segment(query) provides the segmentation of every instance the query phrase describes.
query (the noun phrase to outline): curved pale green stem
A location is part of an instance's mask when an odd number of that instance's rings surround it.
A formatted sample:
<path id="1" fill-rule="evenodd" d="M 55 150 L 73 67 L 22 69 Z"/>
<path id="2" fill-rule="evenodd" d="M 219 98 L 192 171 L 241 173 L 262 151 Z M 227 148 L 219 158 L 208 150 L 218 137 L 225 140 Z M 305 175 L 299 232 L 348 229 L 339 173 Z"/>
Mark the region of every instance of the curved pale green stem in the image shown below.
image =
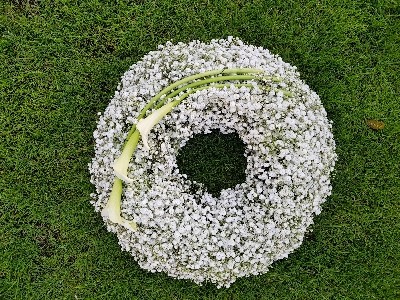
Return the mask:
<path id="1" fill-rule="evenodd" d="M 128 140 L 125 144 L 122 152 L 119 158 L 115 161 L 113 166 L 115 175 L 119 178 L 126 182 L 131 183 L 133 182 L 133 180 L 127 176 L 127 171 L 130 160 L 137 146 L 139 139 L 140 136 L 139 131 L 135 130 L 135 131 Z"/>
<path id="2" fill-rule="evenodd" d="M 169 98 L 173 98 L 174 97 L 183 91 L 187 90 L 188 89 L 203 85 L 206 85 L 210 83 L 225 81 L 234 80 L 249 80 L 256 79 L 257 77 L 253 75 L 231 75 L 229 76 L 220 76 L 202 80 L 201 81 L 197 81 L 190 84 L 184 86 L 169 94 L 163 99 L 164 101 Z"/>
<path id="3" fill-rule="evenodd" d="M 192 89 L 187 92 L 181 96 L 175 101 L 179 101 L 179 103 L 190 95 L 195 93 L 198 91 L 207 89 L 212 88 L 216 88 L 220 89 L 224 88 L 228 88 L 233 85 L 237 88 L 243 87 L 254 88 L 254 84 L 217 84 L 213 85 L 204 86 L 194 89 Z M 293 93 L 285 90 L 281 90 L 279 89 L 276 91 L 281 91 L 284 95 L 289 96 L 293 96 Z M 155 108 L 156 109 L 160 108 L 158 107 L 163 104 L 161 101 Z M 265 90 L 269 90 L 268 88 Z"/>
<path id="4" fill-rule="evenodd" d="M 138 121 L 143 118 L 147 111 L 152 107 L 155 102 L 161 98 L 161 97 L 174 89 L 191 81 L 210 76 L 216 76 L 222 74 L 249 74 L 253 73 L 253 74 L 265 72 L 261 69 L 247 68 L 236 68 L 234 69 L 222 69 L 209 71 L 201 73 L 186 77 L 168 86 L 162 90 L 156 95 L 152 98 L 150 100 L 147 104 L 141 111 L 138 116 Z M 128 134 L 127 138 L 128 140 L 137 127 L 134 126 L 133 125 Z"/>
<path id="5" fill-rule="evenodd" d="M 148 104 L 147 104 L 139 115 L 139 116 L 143 117 L 148 109 L 152 107 L 153 104 L 165 94 L 182 85 L 188 82 L 201 78 L 212 76 L 216 76 L 221 74 L 243 74 L 256 73 L 260 73 L 265 72 L 260 69 L 248 68 L 237 68 L 235 69 L 222 69 L 209 71 L 201 73 L 186 77 L 181 80 L 177 81 L 165 88 L 150 100 Z M 237 76 L 239 75 L 232 75 Z"/>
<path id="6" fill-rule="evenodd" d="M 102 217 L 110 221 L 121 225 L 129 230 L 133 231 L 137 231 L 137 225 L 135 221 L 129 221 L 125 219 L 121 216 L 121 206 L 122 186 L 122 182 L 119 178 L 115 178 L 112 190 L 109 198 L 107 203 L 105 207 L 101 213 Z"/>
<path id="7" fill-rule="evenodd" d="M 195 93 L 198 91 L 199 91 L 211 88 L 218 88 L 216 89 L 228 88 L 233 85 L 234 86 L 238 88 L 243 87 L 247 87 L 252 88 L 255 86 L 252 84 L 217 84 L 213 85 L 203 86 L 198 88 L 192 89 L 180 96 L 178 100 L 176 100 L 180 102 L 179 103 L 190 95 Z M 155 108 L 158 109 L 163 103 L 164 102 L 160 102 Z"/>

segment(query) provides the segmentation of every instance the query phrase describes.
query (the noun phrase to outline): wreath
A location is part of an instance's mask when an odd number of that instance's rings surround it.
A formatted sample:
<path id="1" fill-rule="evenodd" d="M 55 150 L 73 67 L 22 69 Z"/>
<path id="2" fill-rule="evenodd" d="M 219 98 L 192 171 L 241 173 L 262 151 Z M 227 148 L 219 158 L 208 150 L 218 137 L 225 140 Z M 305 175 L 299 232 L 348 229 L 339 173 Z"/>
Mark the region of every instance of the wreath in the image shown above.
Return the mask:
<path id="1" fill-rule="evenodd" d="M 90 165 L 91 180 L 96 189 L 91 202 L 104 219 L 108 230 L 117 234 L 121 248 L 131 253 L 141 267 L 152 272 L 164 272 L 173 277 L 192 280 L 199 284 L 206 281 L 227 287 L 239 277 L 266 273 L 274 261 L 284 258 L 300 246 L 309 227 L 313 222 L 313 216 L 321 213 L 321 205 L 331 193 L 330 176 L 336 161 L 335 144 L 331 130 L 332 126 L 318 96 L 300 78 L 295 68 L 263 48 L 245 44 L 238 39 L 230 37 L 225 40 L 213 40 L 209 43 L 194 41 L 189 44 L 168 42 L 145 56 L 125 73 L 118 88 L 105 111 L 100 117 L 95 134 L 95 156 Z M 180 171 L 177 164 L 177 156 L 182 148 L 194 135 L 210 133 L 213 129 L 225 133 L 237 133 L 244 143 L 247 162 L 245 181 L 231 188 L 223 189 L 218 197 L 211 194 L 203 184 L 193 181 Z"/>

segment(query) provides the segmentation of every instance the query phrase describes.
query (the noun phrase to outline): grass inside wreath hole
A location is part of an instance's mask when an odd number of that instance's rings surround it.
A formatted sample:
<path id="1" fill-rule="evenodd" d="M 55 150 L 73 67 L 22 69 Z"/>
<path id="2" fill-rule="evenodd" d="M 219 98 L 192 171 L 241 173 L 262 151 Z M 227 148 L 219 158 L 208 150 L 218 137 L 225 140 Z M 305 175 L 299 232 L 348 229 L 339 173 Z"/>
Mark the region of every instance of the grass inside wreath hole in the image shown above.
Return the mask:
<path id="1" fill-rule="evenodd" d="M 208 192 L 217 197 L 219 196 L 222 189 L 232 188 L 236 185 L 245 181 L 245 171 L 247 164 L 247 160 L 244 155 L 245 151 L 245 145 L 237 133 L 224 134 L 217 130 L 207 134 L 198 134 L 188 141 L 185 146 L 180 149 L 177 158 L 177 162 L 180 172 L 187 175 L 189 180 L 195 181 L 204 185 Z"/>

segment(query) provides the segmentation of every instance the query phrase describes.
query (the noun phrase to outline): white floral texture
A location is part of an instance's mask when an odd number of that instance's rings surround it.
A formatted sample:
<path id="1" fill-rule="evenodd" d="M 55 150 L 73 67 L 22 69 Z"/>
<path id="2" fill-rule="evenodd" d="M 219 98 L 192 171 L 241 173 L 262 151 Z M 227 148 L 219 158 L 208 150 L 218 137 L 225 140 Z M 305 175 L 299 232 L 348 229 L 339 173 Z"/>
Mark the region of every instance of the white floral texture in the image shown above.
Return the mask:
<path id="1" fill-rule="evenodd" d="M 265 49 L 245 44 L 237 39 L 229 38 L 225 40 L 214 40 L 207 44 L 196 41 L 174 45 L 169 43 L 150 53 L 126 72 L 116 93 L 99 121 L 94 136 L 96 142 L 95 155 L 90 165 L 91 181 L 96 187 L 92 202 L 97 212 L 101 211 L 107 203 L 115 176 L 111 165 L 119 156 L 128 131 L 136 123 L 140 111 L 154 95 L 170 84 L 185 77 L 206 71 L 225 68 L 258 68 L 265 71 L 266 76 L 283 78 L 281 82 L 269 82 L 267 88 L 232 87 L 221 89 L 211 88 L 193 93 L 161 120 L 149 134 L 150 152 L 140 142 L 128 168 L 128 175 L 132 182 L 123 185 L 121 215 L 126 220 L 136 220 L 138 229 L 134 232 L 106 220 L 107 228 L 118 235 L 120 247 L 132 254 L 142 268 L 155 272 L 165 272 L 173 277 L 192 280 L 199 284 L 208 281 L 227 287 L 239 277 L 265 273 L 274 261 L 284 258 L 300 246 L 308 227 L 312 224 L 314 215 L 321 213 L 321 205 L 331 193 L 330 176 L 336 160 L 335 146 L 330 123 L 318 95 L 300 80 L 296 69 Z M 237 132 L 245 144 L 247 161 L 246 181 L 231 188 L 223 190 L 218 198 L 208 193 L 201 184 L 192 182 L 179 171 L 176 160 L 177 153 L 194 134 L 208 133 L 216 129 L 224 133 Z"/>

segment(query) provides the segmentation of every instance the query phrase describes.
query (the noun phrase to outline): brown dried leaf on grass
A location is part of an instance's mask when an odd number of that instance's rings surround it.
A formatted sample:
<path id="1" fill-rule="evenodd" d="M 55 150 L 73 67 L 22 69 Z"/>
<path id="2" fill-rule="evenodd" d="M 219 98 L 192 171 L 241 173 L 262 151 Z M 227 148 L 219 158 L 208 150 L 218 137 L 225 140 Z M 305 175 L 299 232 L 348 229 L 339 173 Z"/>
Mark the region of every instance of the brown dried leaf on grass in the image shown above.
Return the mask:
<path id="1" fill-rule="evenodd" d="M 381 130 L 383 129 L 385 125 L 384 122 L 378 120 L 372 119 L 368 119 L 367 121 L 366 119 L 366 124 L 372 129 L 377 130 Z"/>

